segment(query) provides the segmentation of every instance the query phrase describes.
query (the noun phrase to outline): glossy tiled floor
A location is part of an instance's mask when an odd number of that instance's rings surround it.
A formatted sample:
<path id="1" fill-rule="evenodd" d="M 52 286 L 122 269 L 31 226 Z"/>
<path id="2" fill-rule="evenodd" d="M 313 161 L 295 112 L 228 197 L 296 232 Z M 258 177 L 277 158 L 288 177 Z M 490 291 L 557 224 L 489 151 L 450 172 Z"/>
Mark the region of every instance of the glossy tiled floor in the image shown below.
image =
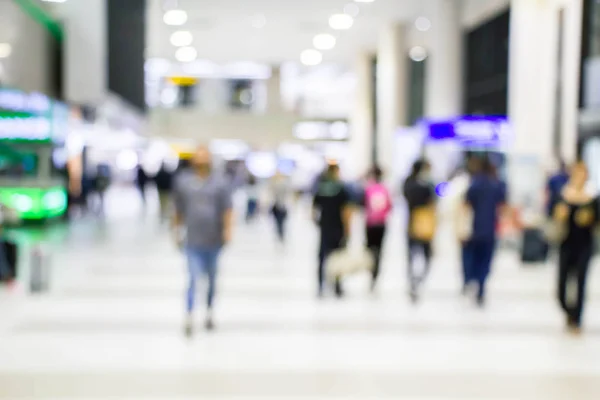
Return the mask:
<path id="1" fill-rule="evenodd" d="M 348 282 L 348 299 L 316 301 L 314 256 L 317 233 L 299 209 L 290 222 L 290 241 L 284 249 L 276 246 L 268 221 L 238 228 L 234 244 L 223 254 L 216 319 L 218 330 L 211 334 L 200 331 L 191 341 L 182 336 L 184 271 L 182 257 L 173 246 L 168 233 L 157 224 L 151 212 L 143 218 L 136 210 L 134 197 L 120 192 L 112 198 L 111 214 L 104 225 L 85 220 L 47 235 L 53 255 L 53 286 L 49 294 L 33 297 L 20 290 L 0 295 L 0 399 L 129 399 L 221 399 L 322 400 L 326 399 L 481 400 L 598 400 L 600 391 L 600 277 L 594 273 L 590 280 L 590 301 L 586 312 L 587 332 L 580 339 L 566 336 L 554 299 L 554 272 L 550 265 L 523 270 L 509 251 L 499 252 L 492 279 L 488 306 L 483 312 L 458 295 L 459 271 L 449 234 L 441 233 L 434 267 L 420 305 L 411 306 L 405 293 L 404 246 L 397 228 L 388 237 L 382 286 L 377 296 L 368 295 L 366 277 L 358 276 Z"/>

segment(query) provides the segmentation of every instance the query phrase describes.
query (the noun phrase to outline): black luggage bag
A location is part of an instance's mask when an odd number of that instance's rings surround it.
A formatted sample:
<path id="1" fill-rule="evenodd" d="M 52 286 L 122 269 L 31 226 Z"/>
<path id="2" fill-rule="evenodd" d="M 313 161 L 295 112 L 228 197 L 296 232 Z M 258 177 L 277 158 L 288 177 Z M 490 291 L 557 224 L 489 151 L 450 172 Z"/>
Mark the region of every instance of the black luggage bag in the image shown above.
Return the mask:
<path id="1" fill-rule="evenodd" d="M 549 245 L 542 230 L 537 228 L 528 228 L 523 231 L 523 235 L 521 249 L 521 261 L 524 263 L 538 263 L 545 262 L 547 259 L 549 251 Z"/>

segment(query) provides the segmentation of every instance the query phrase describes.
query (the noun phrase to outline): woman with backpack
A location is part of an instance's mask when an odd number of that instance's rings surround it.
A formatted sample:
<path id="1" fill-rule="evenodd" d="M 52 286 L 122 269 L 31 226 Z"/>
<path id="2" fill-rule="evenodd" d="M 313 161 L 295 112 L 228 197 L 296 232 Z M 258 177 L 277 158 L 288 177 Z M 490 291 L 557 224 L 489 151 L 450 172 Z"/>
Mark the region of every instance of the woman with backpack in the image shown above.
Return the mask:
<path id="1" fill-rule="evenodd" d="M 416 161 L 413 165 L 411 173 L 404 183 L 403 192 L 408 205 L 409 218 L 408 225 L 408 273 L 410 289 L 409 293 L 411 301 L 415 304 L 418 300 L 420 288 L 429 272 L 432 254 L 432 242 L 436 231 L 435 189 L 432 183 L 430 173 L 431 165 L 426 161 L 421 159 Z M 417 273 L 415 258 L 418 254 L 422 254 L 424 261 L 424 267 L 421 272 Z"/>
<path id="2" fill-rule="evenodd" d="M 383 174 L 381 169 L 375 165 L 370 174 L 368 182 L 365 188 L 364 199 L 366 215 L 366 230 L 367 246 L 373 253 L 375 261 L 374 267 L 372 271 L 372 276 L 371 291 L 375 290 L 380 270 L 381 253 L 383 241 L 385 236 L 387 219 L 392 209 L 392 201 L 390 193 L 386 186 L 381 182 Z"/>

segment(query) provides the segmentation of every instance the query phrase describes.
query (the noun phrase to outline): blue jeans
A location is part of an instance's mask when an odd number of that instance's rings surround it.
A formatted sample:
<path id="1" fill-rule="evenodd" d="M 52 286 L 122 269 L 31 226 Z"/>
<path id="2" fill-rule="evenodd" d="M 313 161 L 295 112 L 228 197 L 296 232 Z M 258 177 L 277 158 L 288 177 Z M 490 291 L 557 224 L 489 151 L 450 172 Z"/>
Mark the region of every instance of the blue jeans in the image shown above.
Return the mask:
<path id="1" fill-rule="evenodd" d="M 218 256 L 220 252 L 220 248 L 206 249 L 192 247 L 188 247 L 186 251 L 188 260 L 189 284 L 187 294 L 187 310 L 189 314 L 194 310 L 197 280 L 200 274 L 205 273 L 208 279 L 207 304 L 208 309 L 212 308 L 214 300 L 216 288 L 216 280 Z"/>
<path id="2" fill-rule="evenodd" d="M 483 298 L 485 294 L 485 285 L 489 274 L 491 270 L 491 266 L 496 245 L 495 240 L 471 240 L 464 245 L 463 250 L 463 265 L 465 277 L 465 283 L 468 284 L 472 282 L 476 282 L 479 288 L 478 293 L 478 298 Z"/>

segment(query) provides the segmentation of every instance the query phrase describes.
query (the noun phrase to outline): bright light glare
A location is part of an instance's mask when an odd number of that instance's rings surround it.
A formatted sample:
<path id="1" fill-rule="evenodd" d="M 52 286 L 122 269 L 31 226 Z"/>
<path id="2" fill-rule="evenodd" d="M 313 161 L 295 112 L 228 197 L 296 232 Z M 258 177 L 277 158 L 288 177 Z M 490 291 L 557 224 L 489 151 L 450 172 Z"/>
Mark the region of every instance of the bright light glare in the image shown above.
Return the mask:
<path id="1" fill-rule="evenodd" d="M 416 29 L 422 32 L 424 32 L 428 31 L 431 27 L 431 23 L 429 19 L 425 17 L 420 17 L 416 19 L 415 24 Z"/>
<path id="2" fill-rule="evenodd" d="M 318 50 L 329 50 L 333 48 L 336 44 L 336 37 L 330 34 L 319 34 L 314 37 L 313 42 L 314 47 Z"/>
<path id="3" fill-rule="evenodd" d="M 6 43 L 0 43 L 0 58 L 5 58 L 9 57 L 12 52 L 12 47 L 10 44 Z"/>
<path id="4" fill-rule="evenodd" d="M 161 97 L 161 103 L 165 106 L 170 107 L 168 106 L 172 106 L 177 102 L 178 96 L 178 92 L 176 88 L 174 87 L 167 87 L 163 89 L 163 90 L 160 97 Z"/>
<path id="5" fill-rule="evenodd" d="M 172 33 L 170 40 L 171 44 L 178 47 L 190 46 L 192 44 L 193 40 L 193 36 L 191 32 L 187 31 L 177 31 Z"/>
<path id="6" fill-rule="evenodd" d="M 129 170 L 133 170 L 137 165 L 139 160 L 136 152 L 132 150 L 124 150 L 117 155 L 116 162 L 118 168 L 125 171 Z"/>
<path id="7" fill-rule="evenodd" d="M 46 209 L 60 209 L 65 207 L 67 200 L 65 194 L 61 191 L 50 192 L 46 193 L 42 199 L 43 204 Z"/>
<path id="8" fill-rule="evenodd" d="M 360 11 L 359 7 L 356 4 L 352 3 L 348 3 L 344 8 L 344 14 L 350 15 L 352 17 L 356 17 L 359 15 Z"/>
<path id="9" fill-rule="evenodd" d="M 17 194 L 12 196 L 12 201 L 14 206 L 18 211 L 22 212 L 26 212 L 30 211 L 33 207 L 33 201 L 30 197 L 26 195 Z"/>
<path id="10" fill-rule="evenodd" d="M 163 19 L 164 23 L 168 25 L 177 26 L 182 25 L 186 23 L 188 17 L 186 12 L 182 10 L 174 9 L 175 10 L 170 10 L 165 13 Z"/>
<path id="11" fill-rule="evenodd" d="M 322 61 L 322 55 L 319 51 L 312 49 L 306 49 L 308 50 L 304 50 L 301 54 L 301 62 L 305 65 L 310 66 L 314 66 L 320 64 Z"/>
<path id="12" fill-rule="evenodd" d="M 351 28 L 353 24 L 354 20 L 353 20 L 352 16 L 345 14 L 333 14 L 329 20 L 329 24 L 332 29 L 339 30 L 346 30 Z"/>
<path id="13" fill-rule="evenodd" d="M 189 62 L 194 61 L 197 57 L 197 51 L 192 47 L 182 47 L 178 49 L 177 50 L 175 56 L 178 61 L 183 62 Z"/>
<path id="14" fill-rule="evenodd" d="M 420 46 L 415 46 L 410 49 L 409 54 L 410 58 L 414 61 L 416 62 L 420 62 L 424 61 L 427 57 L 427 53 L 426 49 Z"/>

